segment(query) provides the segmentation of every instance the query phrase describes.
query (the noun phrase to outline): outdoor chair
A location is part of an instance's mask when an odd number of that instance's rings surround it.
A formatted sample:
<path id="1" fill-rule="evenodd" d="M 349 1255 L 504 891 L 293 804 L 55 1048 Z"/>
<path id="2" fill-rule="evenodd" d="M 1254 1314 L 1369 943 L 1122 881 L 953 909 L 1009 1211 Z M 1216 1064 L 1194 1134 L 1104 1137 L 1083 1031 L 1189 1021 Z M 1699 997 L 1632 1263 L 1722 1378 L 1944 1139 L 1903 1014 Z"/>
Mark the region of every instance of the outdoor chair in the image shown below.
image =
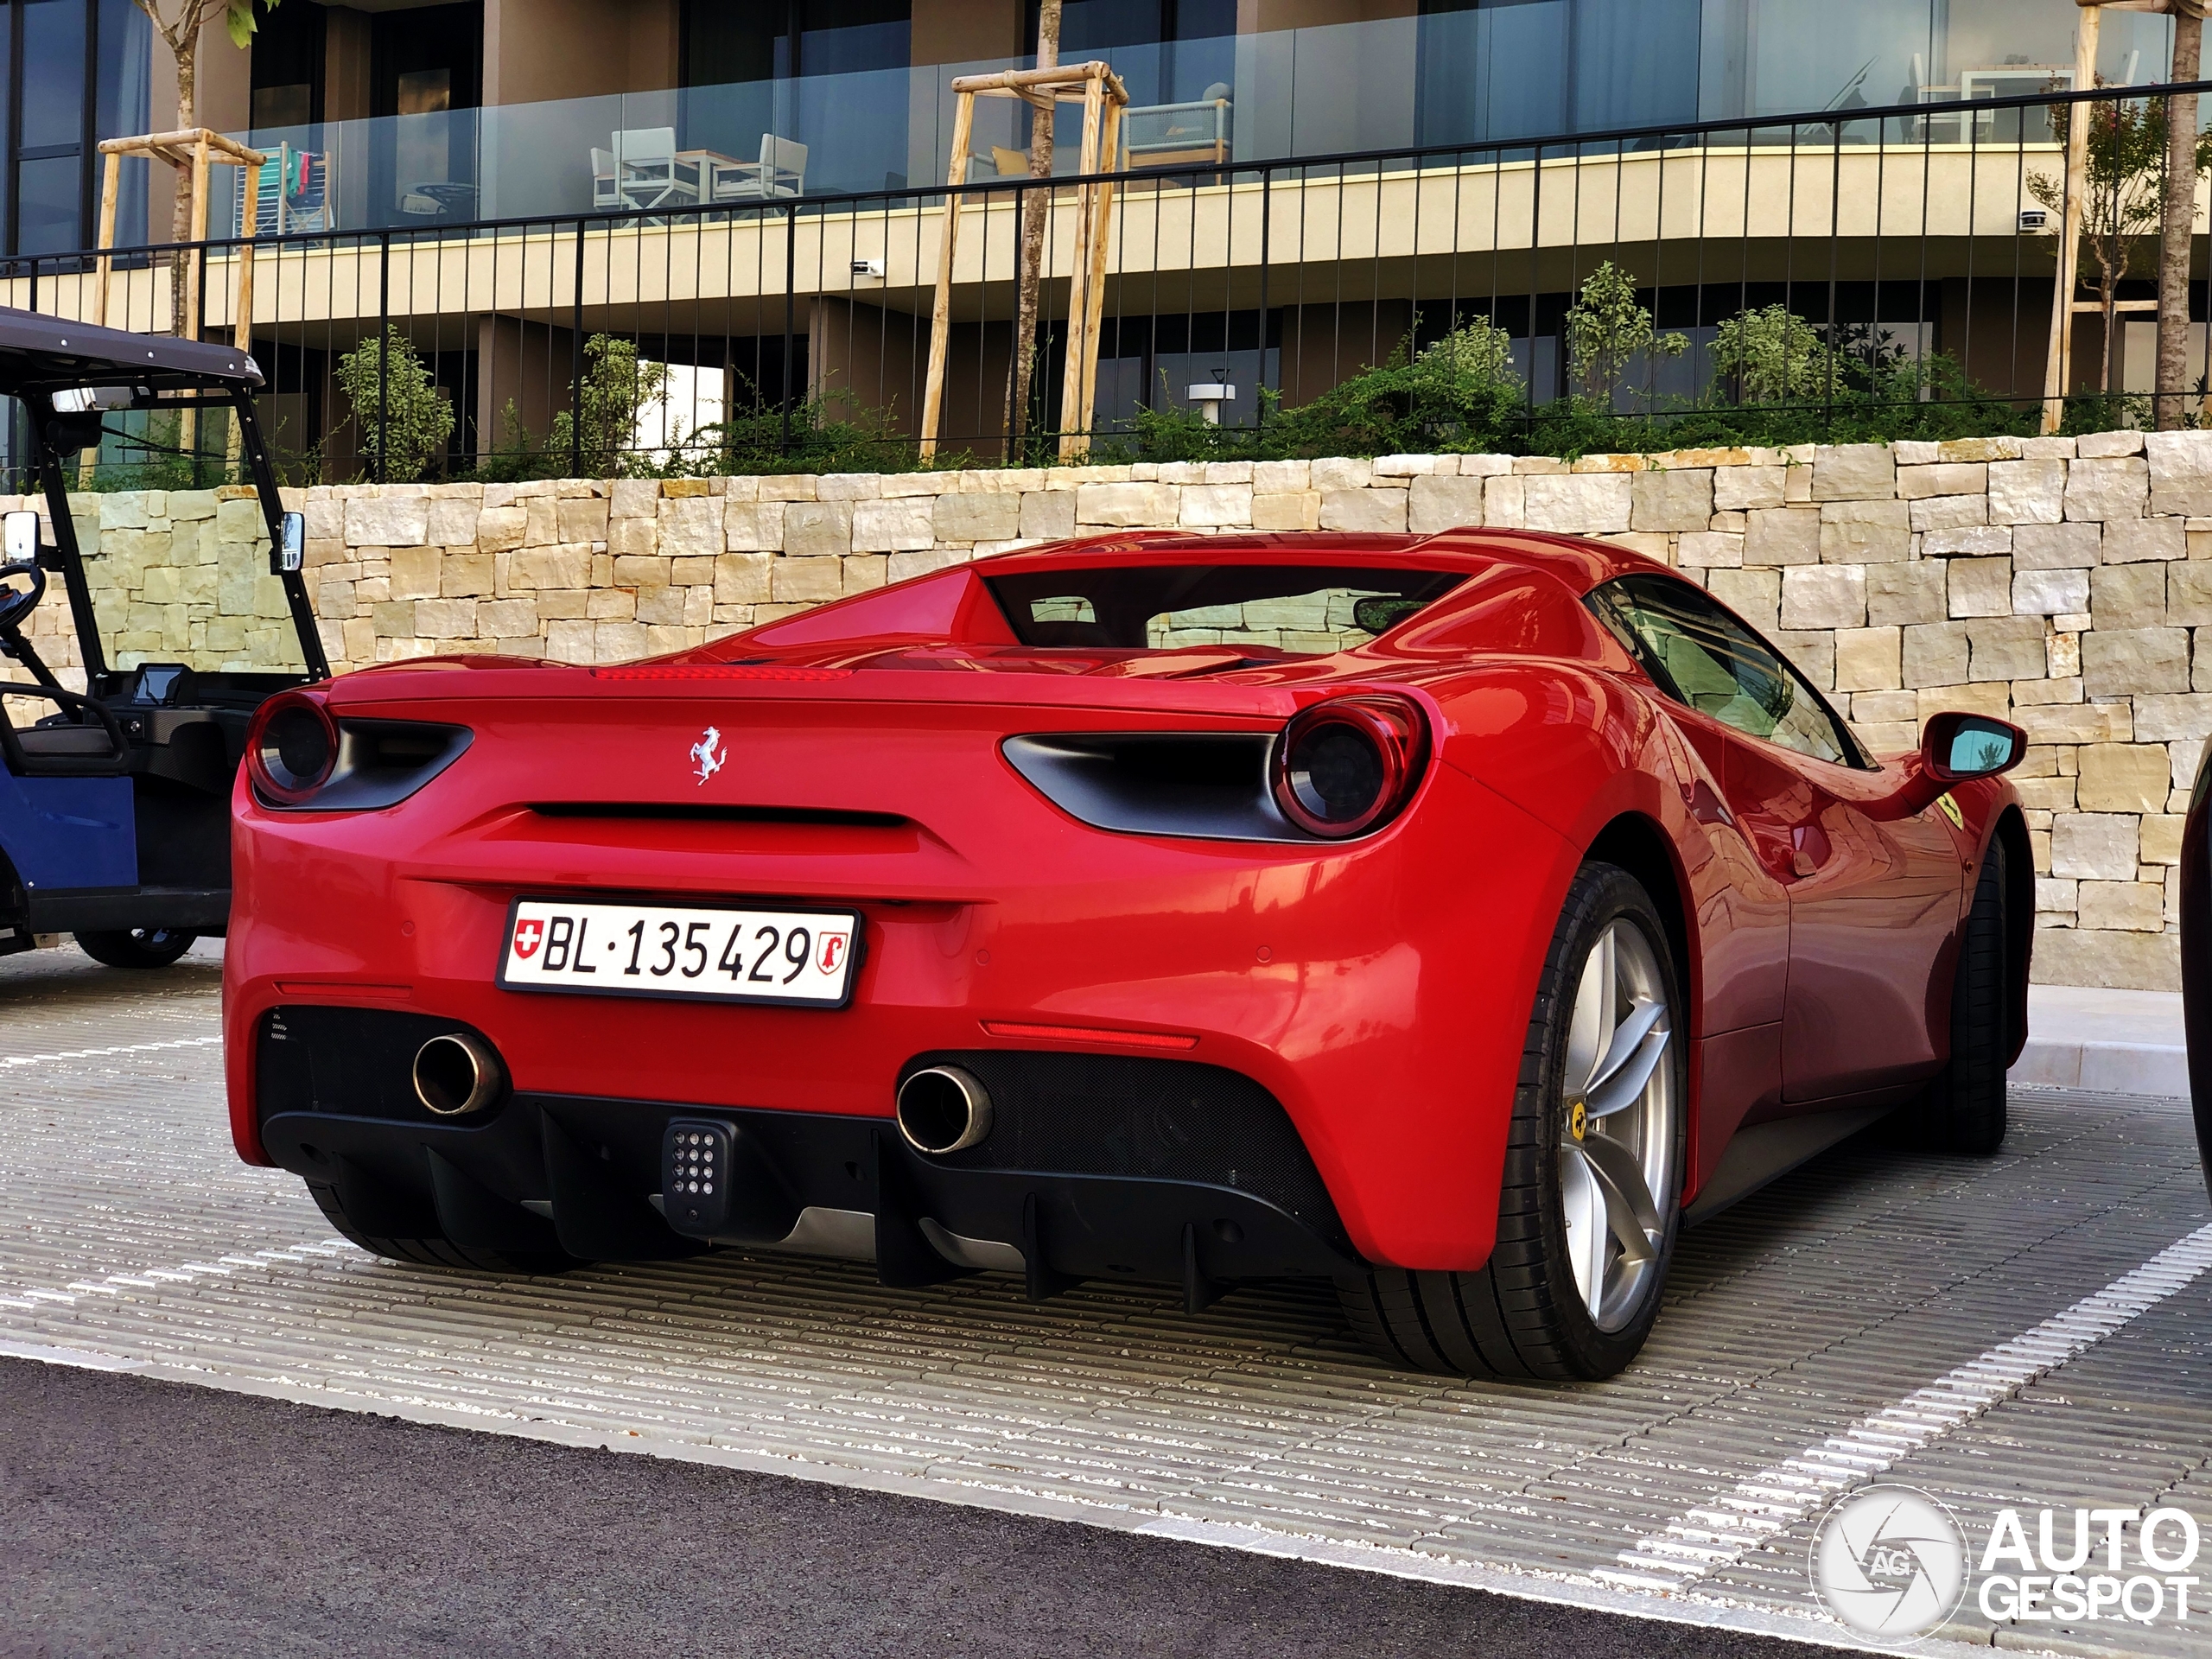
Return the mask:
<path id="1" fill-rule="evenodd" d="M 687 181 L 678 169 L 675 128 L 627 130 L 614 134 L 617 188 L 621 205 L 633 208 L 652 208 L 697 201 L 698 189 L 696 175 Z"/>
<path id="2" fill-rule="evenodd" d="M 594 185 L 593 207 L 597 209 L 619 209 L 623 204 L 620 191 L 616 158 L 613 150 L 593 147 L 590 153 Z"/>
<path id="3" fill-rule="evenodd" d="M 764 132 L 761 138 L 758 162 L 748 163 L 721 160 L 710 162 L 711 200 L 716 203 L 787 199 L 802 195 L 809 149 L 805 144 Z"/>

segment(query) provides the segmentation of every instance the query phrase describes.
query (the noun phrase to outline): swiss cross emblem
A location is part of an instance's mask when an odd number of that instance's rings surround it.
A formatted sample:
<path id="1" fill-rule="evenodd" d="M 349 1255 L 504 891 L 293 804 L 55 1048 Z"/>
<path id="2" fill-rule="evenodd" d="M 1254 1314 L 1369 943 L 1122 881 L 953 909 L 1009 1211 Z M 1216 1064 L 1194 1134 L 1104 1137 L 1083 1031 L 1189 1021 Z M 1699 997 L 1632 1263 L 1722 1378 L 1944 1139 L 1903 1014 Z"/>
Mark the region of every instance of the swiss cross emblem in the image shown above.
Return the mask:
<path id="1" fill-rule="evenodd" d="M 537 952 L 543 940 L 543 922 L 536 918 L 526 918 L 518 924 L 514 941 L 514 948 L 518 957 L 528 959 Z"/>

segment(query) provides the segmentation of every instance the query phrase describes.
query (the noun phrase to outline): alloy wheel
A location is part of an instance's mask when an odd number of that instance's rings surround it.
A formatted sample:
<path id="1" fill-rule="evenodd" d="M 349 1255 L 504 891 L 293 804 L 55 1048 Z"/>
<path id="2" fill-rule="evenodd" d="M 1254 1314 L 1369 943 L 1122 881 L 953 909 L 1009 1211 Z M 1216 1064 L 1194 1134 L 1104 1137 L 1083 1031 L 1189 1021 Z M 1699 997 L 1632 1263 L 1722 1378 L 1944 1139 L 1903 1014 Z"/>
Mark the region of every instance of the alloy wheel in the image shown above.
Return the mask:
<path id="1" fill-rule="evenodd" d="M 1665 981 L 1650 943 L 1634 921 L 1617 917 L 1598 937 L 1586 959 L 1573 1006 L 1562 1079 L 1558 1166 L 1568 1249 L 1576 1287 L 1592 1321 L 1601 1332 L 1618 1332 L 1632 1321 L 1655 1282 L 1669 1225 L 1659 1204 L 1675 1192 L 1679 1090 L 1669 1052 L 1674 1035 Z"/>

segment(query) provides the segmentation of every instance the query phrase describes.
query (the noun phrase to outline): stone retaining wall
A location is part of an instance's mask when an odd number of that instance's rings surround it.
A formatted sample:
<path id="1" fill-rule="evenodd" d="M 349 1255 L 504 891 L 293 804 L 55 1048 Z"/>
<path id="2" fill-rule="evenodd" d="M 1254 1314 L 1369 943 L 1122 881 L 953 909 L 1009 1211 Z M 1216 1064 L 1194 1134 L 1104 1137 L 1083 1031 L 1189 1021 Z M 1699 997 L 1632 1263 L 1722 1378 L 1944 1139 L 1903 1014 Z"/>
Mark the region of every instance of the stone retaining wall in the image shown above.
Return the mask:
<path id="1" fill-rule="evenodd" d="M 1617 541 L 1675 565 L 1774 637 L 1879 752 L 1910 747 L 1929 713 L 1964 707 L 2017 720 L 2034 745 L 2017 776 L 2037 854 L 2039 980 L 2167 989 L 2178 982 L 2174 918 L 2181 816 L 2202 742 L 2212 729 L 2212 432 L 1703 451 L 1559 461 L 1498 456 L 1424 456 L 906 474 L 321 487 L 304 492 L 309 575 L 332 661 L 346 666 L 464 650 L 603 662 L 670 651 L 978 555 L 1111 529 L 1434 531 L 1463 524 L 1540 529 Z M 226 491 L 77 497 L 72 511 L 107 550 L 148 652 L 156 626 L 186 638 L 196 619 L 162 576 L 155 594 L 128 585 L 164 561 L 215 563 L 256 527 Z M 222 603 L 267 612 L 266 594 L 233 579 Z"/>

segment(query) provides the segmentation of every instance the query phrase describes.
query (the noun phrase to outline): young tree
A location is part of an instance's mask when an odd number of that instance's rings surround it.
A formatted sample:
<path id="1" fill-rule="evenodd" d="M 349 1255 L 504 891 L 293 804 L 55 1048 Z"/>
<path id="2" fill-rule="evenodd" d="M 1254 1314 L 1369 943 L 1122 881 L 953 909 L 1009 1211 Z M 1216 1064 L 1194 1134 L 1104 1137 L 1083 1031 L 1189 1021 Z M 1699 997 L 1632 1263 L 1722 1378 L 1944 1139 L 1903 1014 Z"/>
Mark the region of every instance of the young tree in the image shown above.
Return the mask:
<path id="1" fill-rule="evenodd" d="M 1681 356 L 1690 343 L 1682 334 L 1658 332 L 1653 313 L 1639 302 L 1634 276 L 1606 260 L 1589 276 L 1565 318 L 1569 372 L 1588 396 L 1609 406 L 1630 362 L 1640 353 L 1669 357 Z"/>
<path id="2" fill-rule="evenodd" d="M 2133 276 L 2153 245 L 2148 239 L 2163 218 L 2163 177 L 2167 146 L 2166 117 L 2161 103 L 2117 99 L 2098 103 L 2090 112 L 2080 224 L 2094 265 L 2103 321 L 2098 384 L 2101 396 L 2111 396 L 2119 288 Z M 2066 191 L 2063 177 L 2037 173 L 2027 179 L 2030 194 L 2063 221 Z M 2062 111 L 2054 116 L 2054 124 L 2066 118 Z"/>
<path id="3" fill-rule="evenodd" d="M 1712 350 L 1716 388 L 1732 391 L 1740 403 L 1783 404 L 1833 392 L 1841 378 L 1838 354 L 1821 331 L 1781 303 L 1741 312 L 1719 324 Z"/>
<path id="4" fill-rule="evenodd" d="M 372 478 L 378 483 L 410 483 L 419 479 L 430 458 L 442 451 L 454 425 L 454 410 L 397 325 L 388 324 L 383 339 L 368 338 L 337 359 L 335 377 L 359 430 L 359 447 L 370 461 Z"/>
<path id="5" fill-rule="evenodd" d="M 1025 192 L 1016 315 L 1007 409 L 1008 461 L 1020 464 L 1027 424 L 1032 380 L 1036 358 L 1036 334 L 1045 231 L 1051 205 L 1049 190 Z M 1049 179 L 1053 167 L 1055 104 L 1033 109 L 1029 173 L 1033 179 Z M 1035 67 L 1058 67 L 1063 0 L 1040 0 Z"/>
<path id="6" fill-rule="evenodd" d="M 177 130 L 197 127 L 196 60 L 202 30 L 220 11 L 231 41 L 240 49 L 247 48 L 257 28 L 255 0 L 133 0 L 150 21 L 174 58 L 178 91 Z M 171 256 L 172 334 L 181 335 L 186 332 L 186 277 L 188 256 L 181 251 Z M 170 241 L 181 245 L 193 236 L 190 194 L 181 180 L 173 210 Z M 281 0 L 257 0 L 263 10 L 273 10 Z"/>
<path id="7" fill-rule="evenodd" d="M 2154 416 L 2157 428 L 2166 430 L 2183 425 L 2186 411 L 2190 272 L 2197 179 L 2205 169 L 2204 141 L 2198 137 L 2192 156 L 2192 137 L 2197 133 L 2197 95 L 2194 92 L 2171 96 L 2166 107 L 2168 134 L 2161 241 Z M 2174 38 L 2170 80 L 2186 84 L 2200 79 L 2205 0 L 2164 0 L 2164 9 L 2174 16 Z"/>

